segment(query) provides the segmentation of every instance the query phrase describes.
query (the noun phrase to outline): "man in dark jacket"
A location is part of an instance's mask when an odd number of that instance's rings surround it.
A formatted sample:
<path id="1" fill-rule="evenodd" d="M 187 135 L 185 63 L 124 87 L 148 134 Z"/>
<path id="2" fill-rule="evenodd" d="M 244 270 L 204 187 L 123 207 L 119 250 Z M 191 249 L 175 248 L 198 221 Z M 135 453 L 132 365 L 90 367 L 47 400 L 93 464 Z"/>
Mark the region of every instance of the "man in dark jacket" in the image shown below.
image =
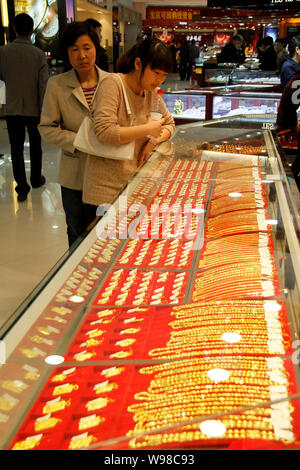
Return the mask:
<path id="1" fill-rule="evenodd" d="M 277 54 L 277 69 L 280 73 L 283 64 L 287 59 L 289 56 L 289 54 L 286 48 L 287 46 L 287 40 L 284 38 L 278 38 L 275 42 L 274 44 L 274 48 Z"/>
<path id="2" fill-rule="evenodd" d="M 300 134 L 298 131 L 298 118 L 297 111 L 300 105 L 300 70 L 293 75 L 291 80 L 288 82 L 283 91 L 278 110 L 276 125 L 277 131 L 280 136 L 280 133 L 290 132 L 298 134 L 298 148 L 297 157 L 293 164 L 291 168 L 297 181 L 298 187 L 300 183 Z"/>
<path id="3" fill-rule="evenodd" d="M 15 189 L 17 193 L 19 201 L 26 201 L 31 186 L 27 183 L 24 160 L 25 128 L 28 132 L 30 148 L 30 179 L 32 188 L 37 188 L 45 184 L 45 177 L 41 174 L 42 164 L 42 154 L 41 139 L 38 128 L 43 99 L 48 79 L 48 67 L 44 52 L 32 44 L 30 40 L 34 25 L 33 20 L 29 15 L 22 13 L 14 17 L 14 27 L 17 37 L 14 41 L 0 48 L 0 80 L 4 81 L 6 86 L 6 104 L 4 109 L 8 132 L 11 149 L 11 155 L 14 178 L 17 184 Z"/>
<path id="4" fill-rule="evenodd" d="M 266 36 L 268 37 L 263 38 L 261 42 L 261 49 L 263 52 L 260 68 L 263 71 L 273 71 L 277 70 L 277 54 L 273 45 L 273 38 L 270 36 Z"/>
<path id="5" fill-rule="evenodd" d="M 284 89 L 280 101 L 277 117 L 277 122 L 276 122 L 278 130 L 296 130 L 298 121 L 297 111 L 299 107 L 300 103 L 300 69 L 298 72 L 294 74 L 292 79 L 288 83 Z"/>
<path id="6" fill-rule="evenodd" d="M 180 80 L 184 80 L 186 79 L 188 60 L 188 45 L 186 41 L 185 41 L 180 48 L 179 55 L 180 62 L 179 66 L 179 70 Z"/>
<path id="7" fill-rule="evenodd" d="M 106 51 L 101 45 L 102 37 L 102 27 L 101 23 L 96 20 L 92 18 L 88 18 L 90 19 L 84 20 L 94 29 L 98 35 L 99 39 L 99 51 L 95 62 L 98 67 L 103 70 L 108 72 L 109 71 L 109 67 L 108 58 Z"/>
<path id="8" fill-rule="evenodd" d="M 282 66 L 280 74 L 281 86 L 282 91 L 293 76 L 300 68 L 300 36 L 296 36 L 292 38 L 289 44 L 289 56 Z"/>
<path id="9" fill-rule="evenodd" d="M 188 55 L 187 74 L 187 80 L 189 80 L 191 75 L 192 69 L 192 68 L 195 64 L 196 59 L 199 57 L 199 48 L 197 47 L 194 39 L 192 39 L 192 40 L 188 45 Z"/>
<path id="10" fill-rule="evenodd" d="M 232 63 L 241 64 L 245 62 L 245 55 L 243 49 L 243 44 L 244 38 L 240 35 L 234 35 L 230 43 L 224 46 L 221 52 L 217 58 L 218 63 Z"/>

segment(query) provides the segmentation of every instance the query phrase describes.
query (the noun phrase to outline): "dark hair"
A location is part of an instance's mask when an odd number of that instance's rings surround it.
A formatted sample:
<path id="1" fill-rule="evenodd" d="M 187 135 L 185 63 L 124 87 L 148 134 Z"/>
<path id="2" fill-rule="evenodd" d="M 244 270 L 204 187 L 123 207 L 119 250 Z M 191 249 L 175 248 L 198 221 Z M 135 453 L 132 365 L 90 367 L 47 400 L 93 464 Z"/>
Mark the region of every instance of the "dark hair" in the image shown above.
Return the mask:
<path id="1" fill-rule="evenodd" d="M 274 42 L 272 37 L 271 36 L 267 36 L 263 38 L 262 41 L 262 45 L 268 46 L 272 46 Z"/>
<path id="2" fill-rule="evenodd" d="M 296 49 L 296 47 L 299 47 L 300 49 L 300 36 L 295 36 L 290 40 L 288 48 L 290 57 L 293 57 L 295 53 Z"/>
<path id="3" fill-rule="evenodd" d="M 100 48 L 99 39 L 97 34 L 94 29 L 89 23 L 85 22 L 72 22 L 67 25 L 63 32 L 61 39 L 61 44 L 64 62 L 65 66 L 65 70 L 70 69 L 71 67 L 68 56 L 68 48 L 72 46 L 80 36 L 84 35 L 88 35 L 94 44 L 96 49 L 96 55 L 97 57 Z"/>
<path id="4" fill-rule="evenodd" d="M 92 18 L 89 18 L 84 21 L 86 22 L 95 29 L 99 27 L 102 28 L 102 27 L 101 23 L 96 20 Z"/>
<path id="5" fill-rule="evenodd" d="M 232 41 L 236 41 L 243 42 L 244 40 L 243 36 L 239 34 L 237 34 L 232 37 Z"/>
<path id="6" fill-rule="evenodd" d="M 136 58 L 141 59 L 142 69 L 142 75 L 144 72 L 145 68 L 149 65 L 151 69 L 159 69 L 169 73 L 173 71 L 173 58 L 172 53 L 168 47 L 163 42 L 158 39 L 152 39 L 146 38 L 140 44 L 136 44 L 119 58 L 116 65 L 117 72 L 128 73 L 135 69 L 134 63 Z"/>
<path id="7" fill-rule="evenodd" d="M 14 17 L 13 23 L 17 34 L 21 36 L 28 36 L 33 32 L 34 24 L 32 17 L 25 13 L 21 13 Z"/>
<path id="8" fill-rule="evenodd" d="M 275 42 L 275 43 L 279 43 L 280 44 L 284 47 L 288 46 L 287 45 L 287 39 L 285 38 L 277 38 Z"/>

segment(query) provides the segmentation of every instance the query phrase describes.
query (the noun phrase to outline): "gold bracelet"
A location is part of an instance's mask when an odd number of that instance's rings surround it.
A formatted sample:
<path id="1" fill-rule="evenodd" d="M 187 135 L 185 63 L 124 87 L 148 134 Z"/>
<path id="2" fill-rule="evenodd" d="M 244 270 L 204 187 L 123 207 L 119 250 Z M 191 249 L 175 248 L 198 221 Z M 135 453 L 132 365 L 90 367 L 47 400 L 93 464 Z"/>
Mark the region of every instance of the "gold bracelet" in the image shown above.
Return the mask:
<path id="1" fill-rule="evenodd" d="M 208 439 L 207 435 L 204 434 L 199 431 L 191 431 L 189 432 L 180 432 L 174 433 L 156 434 L 142 437 L 142 438 L 130 440 L 129 447 L 136 449 L 141 449 L 145 447 L 153 447 L 155 448 L 161 445 L 182 443 L 189 442 L 199 441 Z M 274 432 L 261 431 L 233 430 L 228 430 L 222 438 L 235 439 L 261 439 L 275 441 L 277 440 Z"/>

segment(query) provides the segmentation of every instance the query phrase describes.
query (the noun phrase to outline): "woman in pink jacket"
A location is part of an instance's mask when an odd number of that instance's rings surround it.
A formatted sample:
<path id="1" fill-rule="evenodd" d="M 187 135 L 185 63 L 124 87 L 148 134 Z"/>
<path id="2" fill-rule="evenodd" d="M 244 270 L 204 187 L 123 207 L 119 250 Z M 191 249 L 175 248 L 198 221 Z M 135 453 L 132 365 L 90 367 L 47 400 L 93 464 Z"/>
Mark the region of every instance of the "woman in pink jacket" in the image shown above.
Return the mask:
<path id="1" fill-rule="evenodd" d="M 175 128 L 174 121 L 164 102 L 158 94 L 157 89 L 164 81 L 168 73 L 172 71 L 173 59 L 170 50 L 164 43 L 157 39 L 146 39 L 121 56 L 117 64 L 119 74 L 111 74 L 102 81 L 99 90 L 99 96 L 100 106 L 95 109 L 94 116 L 94 129 L 99 141 L 105 144 L 118 145 L 134 141 L 135 145 L 134 156 L 132 160 L 114 160 L 98 156 L 88 156 L 85 172 L 83 191 L 83 201 L 88 204 L 101 205 L 111 204 L 129 180 L 153 150 L 156 144 L 168 140 L 171 136 Z M 128 116 L 122 88 L 122 81 L 124 86 L 132 114 L 132 119 Z M 150 116 L 151 111 L 155 111 L 161 114 L 161 120 L 153 120 Z"/>

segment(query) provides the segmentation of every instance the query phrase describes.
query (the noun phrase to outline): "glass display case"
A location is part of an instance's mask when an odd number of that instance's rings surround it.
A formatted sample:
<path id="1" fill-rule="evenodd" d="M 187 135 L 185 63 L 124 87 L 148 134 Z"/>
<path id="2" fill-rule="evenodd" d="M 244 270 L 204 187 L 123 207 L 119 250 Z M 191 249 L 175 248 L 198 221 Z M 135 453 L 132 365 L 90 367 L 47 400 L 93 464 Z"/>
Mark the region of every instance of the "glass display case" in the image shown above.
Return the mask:
<path id="1" fill-rule="evenodd" d="M 240 115 L 257 115 L 258 119 L 263 120 L 269 115 L 273 115 L 275 124 L 281 95 L 280 93 L 269 93 L 261 91 L 257 85 L 253 85 L 253 88 L 247 85 L 231 85 L 227 87 L 214 87 L 166 92 L 162 95 L 168 109 L 177 122 L 181 124 L 185 121 L 191 122 L 201 120 L 208 120 Z"/>
<path id="2" fill-rule="evenodd" d="M 253 114 L 261 115 L 272 114 L 278 115 L 277 114 L 281 96 L 281 93 L 271 93 L 248 92 L 245 91 L 241 92 L 234 92 L 219 94 L 213 97 L 213 110 L 212 115 L 213 119 L 216 119 L 229 116 Z"/>
<path id="3" fill-rule="evenodd" d="M 271 71 L 249 70 L 235 69 L 232 74 L 232 84 L 244 83 L 248 84 L 249 83 L 255 84 L 262 83 L 275 85 L 280 84 L 280 79 L 276 71 Z"/>
<path id="4" fill-rule="evenodd" d="M 266 71 L 238 69 L 234 67 L 226 67 L 222 66 L 224 67 L 213 68 L 205 70 L 205 76 L 204 81 L 207 86 L 217 85 L 244 84 L 255 84 L 276 85 L 280 85 L 280 79 L 277 73 L 272 71 Z"/>
<path id="5" fill-rule="evenodd" d="M 181 90 L 183 91 L 166 92 L 163 94 L 163 98 L 168 109 L 174 118 L 182 120 L 187 120 L 193 119 L 198 120 L 202 120 L 206 119 L 207 100 L 206 98 L 207 94 L 201 90 L 192 90 L 194 91 L 186 90 Z"/>
<path id="6" fill-rule="evenodd" d="M 1 330 L 0 407 L 0 448 L 5 449 L 208 449 L 241 449 L 258 448 L 293 449 L 299 447 L 299 384 L 300 280 L 300 226 L 299 215 L 276 143 L 270 131 L 244 127 L 241 121 L 225 119 L 221 121 L 178 126 L 171 142 L 161 144 L 145 165 L 131 180 L 105 215 L 69 255 L 49 275 L 47 280 Z"/>

